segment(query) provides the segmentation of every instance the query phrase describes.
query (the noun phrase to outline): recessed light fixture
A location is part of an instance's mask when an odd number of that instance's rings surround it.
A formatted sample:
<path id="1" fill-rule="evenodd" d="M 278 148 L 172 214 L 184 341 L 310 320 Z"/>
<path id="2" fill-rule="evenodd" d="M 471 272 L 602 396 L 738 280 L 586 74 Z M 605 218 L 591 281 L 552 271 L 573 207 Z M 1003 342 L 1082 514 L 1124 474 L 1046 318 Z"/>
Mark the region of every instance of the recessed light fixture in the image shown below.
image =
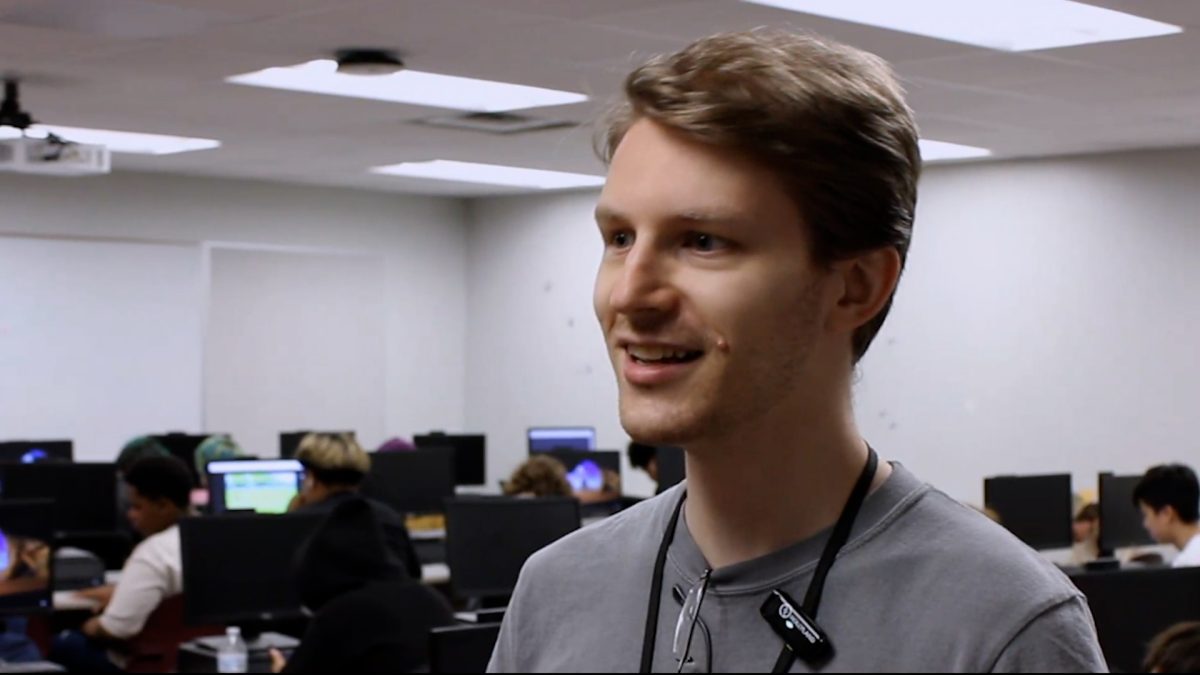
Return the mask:
<path id="1" fill-rule="evenodd" d="M 408 162 L 371 168 L 372 173 L 406 177 L 467 183 L 547 190 L 602 186 L 605 179 L 601 176 L 498 165 L 445 160 L 434 160 L 418 162 Z"/>
<path id="2" fill-rule="evenodd" d="M 588 100 L 584 94 L 501 82 L 406 70 L 387 75 L 364 77 L 338 72 L 338 62 L 323 59 L 290 66 L 269 68 L 226 78 L 229 83 L 304 92 L 482 112 L 499 112 L 538 107 L 579 103 Z"/>
<path id="3" fill-rule="evenodd" d="M 923 162 L 931 162 L 986 157 L 993 153 L 985 148 L 928 139 L 919 139 L 919 146 Z"/>
<path id="4" fill-rule="evenodd" d="M 1048 49 L 1103 42 L 1162 36 L 1182 32 L 1182 27 L 1071 0 L 894 0 L 743 0 L 752 3 L 988 48 L 1014 52 Z"/>
<path id="5" fill-rule="evenodd" d="M 99 129 L 80 128 L 54 125 L 34 124 L 27 129 L 26 135 L 35 138 L 43 138 L 52 133 L 65 141 L 87 144 L 103 145 L 112 152 L 135 154 L 164 155 L 217 148 L 222 144 L 219 140 Z M 12 127 L 0 127 L 0 138 L 17 138 L 22 135 L 20 130 Z"/>

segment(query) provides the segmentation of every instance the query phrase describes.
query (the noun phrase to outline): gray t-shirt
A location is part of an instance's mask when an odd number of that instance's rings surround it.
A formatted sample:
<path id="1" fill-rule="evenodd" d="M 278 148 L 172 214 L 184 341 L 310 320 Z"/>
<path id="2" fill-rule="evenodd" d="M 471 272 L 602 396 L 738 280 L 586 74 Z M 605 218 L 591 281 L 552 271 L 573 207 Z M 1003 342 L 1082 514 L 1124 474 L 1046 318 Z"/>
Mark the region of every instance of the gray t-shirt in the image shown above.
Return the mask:
<path id="1" fill-rule="evenodd" d="M 1061 572 L 998 525 L 922 482 L 897 463 L 891 477 L 865 501 L 847 542 L 829 573 L 817 619 L 836 651 L 823 671 L 1107 672 L 1085 599 Z M 635 672 L 639 670 L 646 616 L 656 554 L 683 485 L 606 520 L 583 529 L 536 553 L 523 568 L 488 671 L 492 672 Z M 779 587 L 798 602 L 802 602 L 829 530 L 783 550 L 713 572 L 684 672 L 770 672 L 784 644 L 758 612 L 769 591 Z M 672 640 L 681 605 L 673 588 L 685 595 L 708 568 L 682 516 L 665 567 L 653 670 L 675 672 Z M 806 663 L 797 658 L 791 672 L 809 672 Z"/>

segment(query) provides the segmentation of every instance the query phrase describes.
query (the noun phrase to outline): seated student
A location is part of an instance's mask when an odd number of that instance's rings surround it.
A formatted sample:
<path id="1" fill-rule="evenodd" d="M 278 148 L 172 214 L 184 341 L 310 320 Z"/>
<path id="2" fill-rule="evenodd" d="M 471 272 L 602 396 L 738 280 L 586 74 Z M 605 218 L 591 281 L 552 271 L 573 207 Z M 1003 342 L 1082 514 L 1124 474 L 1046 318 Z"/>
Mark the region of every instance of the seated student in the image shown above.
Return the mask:
<path id="1" fill-rule="evenodd" d="M 1088 503 L 1079 510 L 1073 520 L 1073 544 L 1071 558 L 1071 565 L 1080 566 L 1095 560 L 1099 557 L 1099 508 L 1097 503 Z"/>
<path id="2" fill-rule="evenodd" d="M 278 651 L 272 652 L 273 672 L 306 673 L 383 673 L 427 671 L 429 629 L 454 623 L 450 606 L 436 591 L 407 576 L 404 566 L 385 542 L 383 530 L 372 505 L 364 498 L 351 496 L 341 500 L 297 554 L 296 582 L 302 604 L 314 614 L 297 650 L 288 661 Z"/>
<path id="3" fill-rule="evenodd" d="M 1143 667 L 1147 673 L 1200 673 L 1200 622 L 1187 622 L 1175 625 L 1162 632 L 1151 641 Z"/>
<path id="4" fill-rule="evenodd" d="M 289 507 L 289 512 L 330 513 L 340 502 L 356 497 L 363 481 L 370 470 L 371 458 L 351 435 L 345 434 L 311 433 L 302 438 L 294 458 L 304 466 L 303 486 Z M 387 541 L 398 558 L 403 561 L 409 576 L 415 579 L 421 579 L 421 566 L 403 518 L 388 506 L 375 500 L 367 499 L 382 526 Z"/>
<path id="5" fill-rule="evenodd" d="M 123 476 L 129 498 L 128 518 L 145 539 L 137 546 L 123 568 L 120 580 L 115 587 L 101 587 L 79 593 L 99 601 L 102 612 L 84 623 L 82 630 L 65 632 L 56 638 L 49 658 L 72 671 L 110 672 L 118 670 L 119 650 L 106 654 L 106 649 L 132 639 L 142 631 L 148 618 L 164 599 L 183 593 L 182 567 L 178 521 L 187 514 L 192 480 L 188 467 L 176 457 L 147 457 L 136 462 Z"/>
<path id="6" fill-rule="evenodd" d="M 535 454 L 515 469 L 509 480 L 503 483 L 503 493 L 508 496 L 535 497 L 558 496 L 574 496 L 573 490 L 566 477 L 566 470 L 562 463 L 549 456 Z"/>
<path id="7" fill-rule="evenodd" d="M 1173 545 L 1181 551 L 1173 563 L 1174 567 L 1200 566 L 1200 484 L 1194 471 L 1186 466 L 1177 464 L 1155 466 L 1149 469 L 1135 488 L 1133 498 L 1135 505 L 1141 509 L 1143 516 L 1143 524 L 1153 539 L 1160 543 Z"/>
<path id="8" fill-rule="evenodd" d="M 49 583 L 49 545 L 38 539 L 10 535 L 0 537 L 0 545 L 8 546 L 5 552 L 8 562 L 7 568 L 0 570 L 0 582 L 23 580 L 37 584 L 31 592 L 42 592 Z M 40 661 L 42 657 L 37 645 L 30 639 L 27 632 L 28 622 L 24 616 L 0 617 L 0 663 L 28 663 Z M 26 592 L 26 588 L 18 592 Z"/>
<path id="9" fill-rule="evenodd" d="M 627 454 L 631 466 L 645 471 L 657 485 L 658 482 L 657 447 L 636 442 L 630 442 L 627 448 Z"/>
<path id="10" fill-rule="evenodd" d="M 171 456 L 169 451 L 158 441 L 153 436 L 139 436 L 130 440 L 124 445 L 115 462 L 118 478 L 122 476 L 139 460 L 148 457 L 166 457 Z M 133 526 L 126 519 L 122 519 L 118 524 L 119 529 L 129 535 L 134 542 L 140 541 L 140 537 Z M 130 510 L 126 490 L 118 490 L 118 513 L 124 514 Z"/>
<path id="11" fill-rule="evenodd" d="M 246 455 L 239 445 L 228 435 L 213 435 L 201 442 L 194 452 L 194 465 L 202 487 L 207 487 L 207 467 L 210 462 L 226 460 L 233 460 L 245 457 Z"/>

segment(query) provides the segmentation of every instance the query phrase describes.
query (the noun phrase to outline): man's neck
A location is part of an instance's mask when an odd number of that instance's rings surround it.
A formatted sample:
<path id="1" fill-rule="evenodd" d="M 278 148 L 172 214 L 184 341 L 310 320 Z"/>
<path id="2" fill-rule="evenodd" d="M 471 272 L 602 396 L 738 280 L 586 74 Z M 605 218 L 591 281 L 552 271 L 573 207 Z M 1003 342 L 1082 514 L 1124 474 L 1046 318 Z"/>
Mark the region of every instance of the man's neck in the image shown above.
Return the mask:
<path id="1" fill-rule="evenodd" d="M 856 430 L 848 401 L 841 410 L 814 411 L 812 415 L 798 416 L 779 409 L 768 416 L 785 422 L 773 424 L 771 418 L 718 439 L 687 445 L 688 498 L 685 507 L 688 529 L 710 566 L 718 568 L 761 557 L 811 537 L 836 523 L 867 461 L 868 447 Z M 871 490 L 883 485 L 893 469 L 881 460 Z"/>
<path id="2" fill-rule="evenodd" d="M 1183 550 L 1196 535 L 1200 534 L 1200 522 L 1197 523 L 1183 524 L 1178 527 L 1173 538 L 1173 543 L 1179 550 Z"/>

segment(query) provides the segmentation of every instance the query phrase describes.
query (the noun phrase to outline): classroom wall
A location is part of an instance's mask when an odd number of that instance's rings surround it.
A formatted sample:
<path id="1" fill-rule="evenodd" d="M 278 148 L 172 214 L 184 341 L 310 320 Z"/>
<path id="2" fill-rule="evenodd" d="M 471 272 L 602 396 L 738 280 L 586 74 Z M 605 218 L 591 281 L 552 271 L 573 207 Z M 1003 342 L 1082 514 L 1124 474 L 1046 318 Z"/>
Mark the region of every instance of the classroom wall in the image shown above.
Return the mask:
<path id="1" fill-rule="evenodd" d="M 1138 472 L 1159 461 L 1194 461 L 1200 451 L 1195 430 L 1200 404 L 1200 305 L 1194 290 L 1200 287 L 1200 150 L 1181 150 L 932 167 L 923 178 L 913 247 L 892 315 L 861 367 L 854 397 L 862 432 L 885 457 L 901 461 L 920 476 L 959 499 L 982 502 L 982 477 L 1009 473 L 1073 472 L 1075 489 L 1094 488 L 1097 471 Z M 615 383 L 591 307 L 591 289 L 601 245 L 592 221 L 595 191 L 560 195 L 480 200 L 469 209 L 468 266 L 469 307 L 467 425 L 489 433 L 492 476 L 506 474 L 524 458 L 524 429 L 531 424 L 595 424 L 601 448 L 623 448 L 627 439 L 617 420 Z M 629 491 L 649 494 L 649 482 L 626 471 Z"/>
<path id="2" fill-rule="evenodd" d="M 27 266 L 58 285 L 37 284 L 42 314 L 53 314 L 54 321 L 35 321 L 19 286 L 0 285 L 0 364 L 33 363 L 61 326 L 96 327 L 102 349 L 60 366 L 76 379 L 40 398 L 37 420 L 22 408 L 0 406 L 0 437 L 77 435 L 77 454 L 84 459 L 110 460 L 120 439 L 153 430 L 232 431 L 253 453 L 269 456 L 277 451 L 278 416 L 254 414 L 288 405 L 298 417 L 338 426 L 361 427 L 365 444 L 435 428 L 460 429 L 464 422 L 466 295 L 464 206 L 461 201 L 268 183 L 116 172 L 102 177 L 69 180 L 0 174 L 0 257 L 22 255 Z M 288 376 L 277 361 L 230 351 L 228 336 L 241 330 L 264 355 L 274 339 L 281 353 L 298 350 L 309 357 L 292 361 L 299 387 L 236 387 L 238 377 L 249 383 Z M 67 277 L 46 271 L 88 258 L 99 271 L 119 253 L 125 281 L 107 280 L 90 288 L 87 275 L 73 270 Z M 135 331 L 128 327 L 146 317 L 124 298 L 129 287 L 154 287 L 156 283 L 172 291 L 147 292 L 135 300 L 175 318 L 173 322 L 147 321 Z M 151 428 L 141 428 L 136 411 L 107 419 L 95 409 L 135 408 L 162 388 L 170 391 L 170 402 L 144 416 Z M 333 275 L 324 283 L 268 285 L 253 281 L 309 268 Z M 333 359 L 362 374 L 322 374 L 316 355 L 348 348 L 352 341 L 363 353 Z M 150 337 L 158 330 L 170 336 L 170 358 L 148 359 L 161 344 L 156 338 L 126 339 L 134 333 Z M 329 307 L 329 286 L 366 290 L 345 295 L 350 306 Z M 204 387 L 226 392 L 224 411 L 205 404 Z M 215 316 L 224 347 L 203 339 Z M 0 396 L 21 397 L 6 369 Z M 72 422 L 85 409 L 97 417 L 82 428 Z M 340 408 L 361 412 L 358 418 L 328 414 Z M 47 418 L 61 418 L 63 433 L 49 427 Z M 372 394 L 364 399 L 357 384 L 366 383 Z M 75 391 L 85 392 L 94 400 L 76 401 Z M 309 310 L 323 305 L 329 310 L 322 315 Z M 256 299 L 276 303 L 255 308 Z M 299 390 L 293 401 L 277 400 Z M 295 309 L 278 307 L 284 299 Z"/>

